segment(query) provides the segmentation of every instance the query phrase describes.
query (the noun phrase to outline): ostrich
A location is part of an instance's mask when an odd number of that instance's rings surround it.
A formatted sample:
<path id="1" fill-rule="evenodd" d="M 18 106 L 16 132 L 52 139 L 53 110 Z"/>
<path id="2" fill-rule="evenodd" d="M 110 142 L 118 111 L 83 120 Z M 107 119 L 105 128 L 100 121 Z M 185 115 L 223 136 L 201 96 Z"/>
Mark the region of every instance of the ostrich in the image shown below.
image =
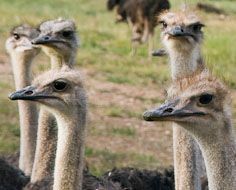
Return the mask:
<path id="1" fill-rule="evenodd" d="M 82 189 L 83 153 L 84 155 L 84 142 L 86 119 L 86 114 L 87 110 L 85 90 L 84 90 L 80 75 L 76 70 L 50 70 L 37 78 L 33 83 L 33 85 L 25 88 L 14 93 L 10 96 L 10 99 L 15 100 L 29 100 L 37 102 L 51 113 L 53 114 L 57 121 L 58 129 L 58 138 L 55 165 L 53 189 L 55 190 L 68 189 Z"/>
<path id="2" fill-rule="evenodd" d="M 51 70 L 38 77 L 34 82 L 34 86 L 30 86 L 16 92 L 9 97 L 13 100 L 29 100 L 37 102 L 53 113 L 57 120 L 58 126 L 58 142 L 54 176 L 53 189 L 59 190 L 62 189 L 81 189 L 83 161 L 83 150 L 84 134 L 86 119 L 86 97 L 80 76 L 78 72 L 73 70 L 63 70 L 59 71 Z M 109 189 L 120 190 L 119 186 L 115 185 L 111 182 L 103 181 L 85 172 L 85 178 L 84 189 L 95 189 L 95 187 L 99 189 Z M 30 185 L 25 189 L 36 189 L 46 185 L 44 188 L 50 189 L 52 184 L 51 178 L 47 178 Z"/>
<path id="3" fill-rule="evenodd" d="M 161 12 L 170 8 L 170 5 L 168 0 L 108 0 L 107 2 L 107 6 L 108 10 L 112 10 L 117 7 L 117 21 L 127 21 L 131 29 L 132 35 L 131 42 L 132 40 L 132 50 L 131 54 L 134 55 L 136 52 L 136 48 L 138 43 L 144 43 L 148 41 L 148 54 L 150 57 L 153 49 L 153 44 L 152 40 L 155 28 L 158 23 L 156 20 L 156 16 L 158 16 Z"/>
<path id="4" fill-rule="evenodd" d="M 16 27 L 11 31 L 10 36 L 6 41 L 6 49 L 11 58 L 12 65 L 16 89 L 18 90 L 26 86 L 30 85 L 31 81 L 31 68 L 32 62 L 35 57 L 39 52 L 39 48 L 32 46 L 31 40 L 39 35 L 37 30 L 27 25 L 21 25 Z M 26 175 L 30 175 L 32 171 L 36 145 L 36 140 L 38 115 L 37 110 L 35 105 L 29 102 L 22 101 L 18 101 L 18 105 L 20 121 L 20 149 L 19 168 L 24 171 Z"/>
<path id="5" fill-rule="evenodd" d="M 72 20 L 57 19 L 55 20 L 45 21 L 39 26 L 40 34 L 36 39 L 32 40 L 32 43 L 36 45 L 40 45 L 45 53 L 50 57 L 52 69 L 57 69 L 63 66 L 73 67 L 78 46 L 78 40 L 76 34 L 76 29 L 75 24 Z M 53 176 L 53 169 L 54 165 L 57 139 L 57 135 L 56 122 L 54 116 L 42 107 L 41 107 L 39 115 L 38 139 L 37 142 L 36 155 L 31 178 L 31 183 L 36 183 L 37 181 L 41 181 L 47 176 Z"/>
<path id="6" fill-rule="evenodd" d="M 202 74 L 199 76 L 195 77 L 190 80 L 180 81 L 178 85 L 182 91 L 177 98 L 169 100 L 163 105 L 156 109 L 144 113 L 144 119 L 148 121 L 172 121 L 179 124 L 178 127 L 181 127 L 188 131 L 196 140 L 201 148 L 206 165 L 209 186 L 209 190 L 232 190 L 236 189 L 236 143 L 235 139 L 236 139 L 231 121 L 231 112 L 230 107 L 231 99 L 227 88 L 218 80 L 208 75 Z"/>
<path id="7" fill-rule="evenodd" d="M 190 78 L 194 75 L 203 71 L 205 67 L 201 53 L 201 43 L 203 39 L 203 35 L 201 28 L 204 26 L 196 15 L 192 13 L 188 13 L 186 10 L 181 12 L 165 12 L 159 16 L 159 22 L 161 22 L 163 26 L 161 35 L 162 41 L 170 58 L 171 75 L 174 82 L 184 78 Z M 176 190 L 189 189 L 200 189 L 201 183 L 201 177 L 205 175 L 205 169 L 204 164 L 199 147 L 196 142 L 185 129 L 179 127 L 180 123 L 173 123 L 173 133 L 174 155 L 175 179 Z M 169 98 L 176 96 L 173 90 L 169 90 L 168 94 Z"/>

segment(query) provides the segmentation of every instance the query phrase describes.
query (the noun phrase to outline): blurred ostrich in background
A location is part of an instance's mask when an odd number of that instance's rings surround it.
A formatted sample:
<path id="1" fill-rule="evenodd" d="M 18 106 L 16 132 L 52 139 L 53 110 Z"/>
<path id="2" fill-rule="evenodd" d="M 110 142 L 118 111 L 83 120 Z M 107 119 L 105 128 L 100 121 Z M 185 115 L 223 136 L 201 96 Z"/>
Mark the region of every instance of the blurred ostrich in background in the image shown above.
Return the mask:
<path id="1" fill-rule="evenodd" d="M 135 55 L 137 49 L 137 45 L 148 41 L 148 53 L 149 57 L 151 56 L 153 48 L 153 40 L 154 30 L 158 23 L 157 18 L 156 20 L 157 17 L 162 11 L 167 10 L 170 8 L 170 4 L 168 0 L 108 0 L 107 2 L 107 6 L 108 10 L 111 10 L 116 9 L 116 22 L 123 22 L 123 21 L 127 22 L 131 30 L 131 34 L 132 48 L 131 55 Z"/>

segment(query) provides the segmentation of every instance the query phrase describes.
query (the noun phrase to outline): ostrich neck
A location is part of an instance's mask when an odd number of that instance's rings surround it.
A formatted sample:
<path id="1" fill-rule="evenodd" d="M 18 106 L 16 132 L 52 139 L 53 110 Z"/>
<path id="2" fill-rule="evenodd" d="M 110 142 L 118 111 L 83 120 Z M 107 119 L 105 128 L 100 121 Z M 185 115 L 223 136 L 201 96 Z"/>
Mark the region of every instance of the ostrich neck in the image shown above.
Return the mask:
<path id="1" fill-rule="evenodd" d="M 204 161 L 201 152 L 197 143 L 189 134 L 186 130 L 176 125 L 178 124 L 173 124 L 173 141 L 174 153 L 175 185 L 175 189 L 178 190 L 187 189 L 185 190 L 200 189 L 201 187 L 201 177 L 205 175 L 205 170 Z M 178 80 L 182 78 L 188 77 L 194 74 L 203 70 L 204 68 L 204 64 L 202 60 L 200 46 L 197 45 L 193 50 L 183 47 L 179 47 L 177 51 L 173 49 L 169 49 L 170 62 L 171 66 L 172 80 Z"/>
<path id="2" fill-rule="evenodd" d="M 196 46 L 195 48 L 191 50 L 187 49 L 182 49 L 179 51 L 177 51 L 169 50 L 170 58 L 171 69 L 172 79 L 174 80 L 184 78 L 193 75 L 194 73 L 199 71 L 200 72 L 204 67 L 199 46 Z"/>
<path id="3" fill-rule="evenodd" d="M 73 66 L 75 62 L 75 56 L 73 55 L 67 56 L 63 56 L 57 53 L 50 53 L 49 56 L 50 56 L 51 68 L 52 69 L 59 69 L 64 66 L 66 65 L 67 66 L 70 68 L 73 67 Z"/>
<path id="4" fill-rule="evenodd" d="M 24 171 L 26 175 L 30 175 L 32 171 L 33 164 L 36 146 L 36 140 L 38 120 L 37 115 L 38 115 L 36 105 L 33 103 L 25 101 L 18 101 L 19 116 L 20 122 L 20 149 L 19 168 L 23 170 Z M 31 63 L 33 59 L 33 57 L 28 57 L 23 54 L 25 53 L 17 53 L 13 55 L 11 55 L 11 56 L 13 71 L 16 89 L 17 90 L 21 89 L 26 86 L 30 85 L 31 81 L 30 74 Z"/>
<path id="5" fill-rule="evenodd" d="M 30 71 L 31 69 L 31 64 L 34 57 L 31 57 L 24 55 L 23 51 L 22 53 L 16 53 L 11 55 L 12 66 L 13 70 L 14 77 L 16 89 L 17 90 L 21 89 L 29 85 L 30 85 L 31 81 Z"/>
<path id="6" fill-rule="evenodd" d="M 225 126 L 222 131 L 218 131 L 214 134 L 210 136 L 201 137 L 201 135 L 197 136 L 197 134 L 193 136 L 195 136 L 197 140 L 200 145 L 205 160 L 208 179 L 209 186 L 209 190 L 232 190 L 236 189 L 236 147 L 235 136 L 233 135 L 232 128 L 228 126 Z"/>
<path id="7" fill-rule="evenodd" d="M 39 114 L 39 123 L 38 128 L 37 139 L 35 157 L 32 173 L 31 178 L 31 182 L 34 183 L 42 180 L 46 177 L 54 176 L 53 175 L 53 171 L 55 160 L 56 149 L 57 137 L 57 131 L 55 117 L 45 109 L 41 108 Z"/>
<path id="8" fill-rule="evenodd" d="M 53 190 L 62 190 L 66 189 L 75 190 L 82 190 L 82 182 L 83 160 L 84 148 L 85 118 L 85 114 L 82 110 L 80 114 L 72 114 L 75 116 L 55 115 L 58 123 L 58 139 L 56 157 L 54 176 L 54 183 Z"/>
<path id="9" fill-rule="evenodd" d="M 175 189 L 178 190 L 190 190 L 201 189 L 201 178 L 200 178 L 203 172 L 201 170 L 203 166 L 203 159 L 199 156 L 201 156 L 201 153 L 199 148 L 197 144 L 194 140 L 185 129 L 181 128 L 178 124 L 174 123 L 173 124 L 173 144 L 174 160 L 175 182 Z"/>

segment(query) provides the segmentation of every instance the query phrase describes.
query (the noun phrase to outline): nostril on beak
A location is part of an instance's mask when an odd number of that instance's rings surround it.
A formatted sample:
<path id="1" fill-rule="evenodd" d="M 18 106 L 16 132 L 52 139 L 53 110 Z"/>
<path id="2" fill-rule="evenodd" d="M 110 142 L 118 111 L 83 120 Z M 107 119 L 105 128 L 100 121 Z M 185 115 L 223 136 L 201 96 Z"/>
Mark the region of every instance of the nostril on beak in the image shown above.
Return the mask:
<path id="1" fill-rule="evenodd" d="M 182 32 L 183 34 L 184 30 L 181 26 L 176 26 L 174 30 L 176 31 L 174 32 L 178 32 L 176 33 L 181 32 Z"/>
<path id="2" fill-rule="evenodd" d="M 169 113 L 173 112 L 173 108 L 168 108 L 164 110 L 164 113 L 167 113 L 165 112 Z"/>
<path id="3" fill-rule="evenodd" d="M 29 90 L 30 91 L 26 91 L 25 94 L 26 95 L 32 95 L 33 93 L 33 91 Z"/>
<path id="4" fill-rule="evenodd" d="M 49 38 L 50 37 L 46 36 L 45 35 L 44 40 L 49 40 Z"/>

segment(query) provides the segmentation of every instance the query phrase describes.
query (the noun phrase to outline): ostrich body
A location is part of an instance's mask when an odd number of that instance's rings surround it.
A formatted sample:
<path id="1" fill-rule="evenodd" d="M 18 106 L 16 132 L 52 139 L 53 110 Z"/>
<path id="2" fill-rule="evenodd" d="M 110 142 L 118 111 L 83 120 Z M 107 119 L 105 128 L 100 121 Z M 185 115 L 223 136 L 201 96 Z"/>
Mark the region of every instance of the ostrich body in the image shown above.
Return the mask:
<path id="1" fill-rule="evenodd" d="M 26 177 L 22 171 L 14 167 L 7 163 L 4 159 L 0 158 L 0 189 L 3 190 L 20 190 L 28 183 L 29 179 L 29 177 Z"/>
<path id="2" fill-rule="evenodd" d="M 231 99 L 227 88 L 220 82 L 207 74 L 204 73 L 188 81 L 187 80 L 181 81 L 177 84 L 182 91 L 177 98 L 172 99 L 168 101 L 163 105 L 157 109 L 144 113 L 145 120 L 150 121 L 172 121 L 178 124 L 178 127 L 182 127 L 190 133 L 197 141 L 202 151 L 206 166 L 209 190 L 232 190 L 236 189 L 236 143 L 235 138 L 236 140 L 231 121 L 231 112 L 230 105 Z"/>
<path id="3" fill-rule="evenodd" d="M 103 176 L 107 181 L 111 181 L 114 183 L 118 183 L 124 189 L 145 190 L 155 190 L 159 189 L 164 190 L 174 190 L 174 171 L 172 167 L 166 169 L 162 171 L 152 170 L 139 170 L 141 169 L 127 167 L 127 168 L 114 169 L 105 173 Z"/>
<path id="4" fill-rule="evenodd" d="M 201 43 L 203 38 L 203 34 L 201 30 L 202 26 L 204 26 L 196 15 L 192 13 L 184 12 L 174 13 L 170 12 L 166 12 L 159 16 L 159 20 L 163 25 L 161 36 L 163 44 L 164 44 L 169 55 L 170 59 L 171 74 L 173 81 L 177 81 L 186 78 L 190 78 L 204 70 L 205 66 L 201 54 Z M 205 171 L 204 162 L 201 155 L 201 152 L 197 143 L 189 134 L 184 128 L 179 127 L 180 123 L 173 123 L 173 134 L 174 156 L 175 178 L 175 186 L 176 190 L 189 189 L 189 190 L 196 189 L 201 189 L 201 177 L 205 175 Z M 169 98 L 175 97 L 177 94 L 169 90 L 168 94 Z"/>
<path id="5" fill-rule="evenodd" d="M 74 61 L 78 46 L 78 40 L 76 36 L 76 30 L 74 22 L 70 20 L 57 19 L 43 22 L 39 27 L 40 35 L 35 39 L 31 42 L 36 45 L 40 45 L 45 53 L 50 57 L 51 63 L 51 69 L 58 69 L 65 65 L 69 67 L 73 67 L 75 61 Z M 52 176 L 55 158 L 56 151 L 57 135 L 57 131 L 55 117 L 45 109 L 41 107 L 39 115 L 39 125 L 36 154 L 35 159 L 33 170 L 31 178 L 31 183 L 34 183 L 38 181 L 42 181 L 46 176 Z"/>
<path id="6" fill-rule="evenodd" d="M 38 36 L 38 31 L 35 29 L 27 25 L 22 25 L 14 28 L 11 32 L 10 36 L 6 42 L 6 48 L 11 58 L 16 90 L 18 90 L 26 86 L 30 85 L 31 81 L 31 68 L 32 62 L 35 57 L 39 52 L 39 49 L 31 45 L 31 40 Z M 24 171 L 26 175 L 31 175 L 34 160 L 36 145 L 36 140 L 38 120 L 38 115 L 37 110 L 35 105 L 29 102 L 22 101 L 18 101 L 18 105 L 20 122 L 20 149 L 19 168 Z"/>
<path id="7" fill-rule="evenodd" d="M 65 71 L 58 71 L 52 70 L 40 76 L 34 81 L 33 86 L 30 86 L 14 93 L 9 97 L 13 100 L 19 99 L 26 100 L 32 100 L 39 103 L 55 116 L 58 126 L 58 138 L 55 165 L 53 190 L 72 189 L 82 189 L 83 153 L 84 155 L 84 141 L 86 118 L 86 97 L 79 73 L 73 70 Z"/>

